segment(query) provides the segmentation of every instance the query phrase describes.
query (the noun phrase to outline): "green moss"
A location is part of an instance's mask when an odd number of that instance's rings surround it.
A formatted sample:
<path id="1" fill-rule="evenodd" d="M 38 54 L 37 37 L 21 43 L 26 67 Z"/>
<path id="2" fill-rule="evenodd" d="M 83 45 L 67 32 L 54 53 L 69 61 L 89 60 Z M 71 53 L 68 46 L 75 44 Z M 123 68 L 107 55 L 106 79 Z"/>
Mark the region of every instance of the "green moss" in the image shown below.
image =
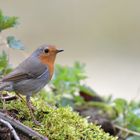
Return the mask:
<path id="1" fill-rule="evenodd" d="M 118 138 L 115 138 L 104 132 L 100 127 L 93 124 L 87 122 L 87 119 L 83 118 L 77 113 L 71 110 L 73 109 L 69 107 L 62 107 L 58 108 L 48 107 L 44 101 L 36 101 L 34 100 L 33 102 L 37 109 L 38 110 L 34 112 L 37 119 L 41 122 L 41 126 L 35 126 L 33 122 L 31 120 L 28 109 L 25 103 L 18 100 L 19 101 L 13 101 L 6 104 L 6 106 L 8 110 L 16 110 L 18 111 L 17 116 L 18 119 L 22 121 L 25 125 L 27 125 L 33 129 L 46 136 L 50 139 L 48 140 L 115 140 Z"/>

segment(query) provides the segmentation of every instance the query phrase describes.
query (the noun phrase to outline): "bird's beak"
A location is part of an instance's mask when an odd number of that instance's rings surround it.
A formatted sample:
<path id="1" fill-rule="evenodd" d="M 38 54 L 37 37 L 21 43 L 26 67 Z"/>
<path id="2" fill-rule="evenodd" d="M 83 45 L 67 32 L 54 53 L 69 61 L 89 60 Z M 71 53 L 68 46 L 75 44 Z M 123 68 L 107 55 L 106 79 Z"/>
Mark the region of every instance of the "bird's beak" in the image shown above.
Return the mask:
<path id="1" fill-rule="evenodd" d="M 61 50 L 57 50 L 57 53 L 64 51 L 65 50 L 59 49 Z"/>

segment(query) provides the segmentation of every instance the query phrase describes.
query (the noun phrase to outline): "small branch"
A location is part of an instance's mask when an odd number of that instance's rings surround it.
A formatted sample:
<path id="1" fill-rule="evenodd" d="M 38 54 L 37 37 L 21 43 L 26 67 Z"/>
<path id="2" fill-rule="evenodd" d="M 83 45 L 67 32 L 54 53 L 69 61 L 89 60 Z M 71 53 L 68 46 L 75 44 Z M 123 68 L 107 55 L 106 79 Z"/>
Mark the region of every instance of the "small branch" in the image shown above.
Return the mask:
<path id="1" fill-rule="evenodd" d="M 17 96 L 13 95 L 10 96 L 9 94 L 9 96 L 1 97 L 2 100 L 9 101 L 17 99 Z"/>
<path id="2" fill-rule="evenodd" d="M 16 132 L 10 123 L 2 119 L 0 119 L 0 122 L 9 128 L 11 133 L 12 133 L 15 139 L 16 140 L 20 140 L 20 139 Z"/>
<path id="3" fill-rule="evenodd" d="M 140 136 L 140 133 L 130 130 L 126 128 L 124 128 L 115 124 L 113 126 L 118 129 L 122 131 L 126 132 L 130 134 Z"/>
<path id="4" fill-rule="evenodd" d="M 37 138 L 39 140 L 48 140 L 48 138 L 41 135 L 35 131 L 28 127 L 24 125 L 18 121 L 7 115 L 1 112 L 0 113 L 0 118 L 8 122 L 14 127 L 22 132 L 26 134 L 28 134 L 28 136 L 35 138 Z"/>

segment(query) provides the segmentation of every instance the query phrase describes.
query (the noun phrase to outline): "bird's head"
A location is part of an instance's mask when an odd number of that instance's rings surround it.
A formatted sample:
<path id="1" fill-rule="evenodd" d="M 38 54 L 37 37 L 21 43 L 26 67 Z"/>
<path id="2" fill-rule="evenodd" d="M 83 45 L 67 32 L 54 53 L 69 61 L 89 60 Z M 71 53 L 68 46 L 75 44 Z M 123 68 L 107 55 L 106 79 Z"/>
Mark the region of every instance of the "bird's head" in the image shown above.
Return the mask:
<path id="1" fill-rule="evenodd" d="M 53 65 L 57 54 L 60 52 L 65 51 L 61 49 L 57 49 L 55 46 L 51 45 L 44 45 L 39 48 L 34 52 L 43 64 L 48 64 Z"/>

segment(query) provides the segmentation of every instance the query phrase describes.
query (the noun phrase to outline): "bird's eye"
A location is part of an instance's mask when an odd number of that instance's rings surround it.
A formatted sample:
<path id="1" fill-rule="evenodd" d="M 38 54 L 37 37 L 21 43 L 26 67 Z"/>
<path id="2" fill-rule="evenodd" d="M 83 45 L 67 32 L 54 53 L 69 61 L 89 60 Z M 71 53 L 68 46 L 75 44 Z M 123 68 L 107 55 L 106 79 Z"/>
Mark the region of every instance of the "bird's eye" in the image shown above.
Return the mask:
<path id="1" fill-rule="evenodd" d="M 47 53 L 49 52 L 49 49 L 45 49 L 44 52 Z"/>

